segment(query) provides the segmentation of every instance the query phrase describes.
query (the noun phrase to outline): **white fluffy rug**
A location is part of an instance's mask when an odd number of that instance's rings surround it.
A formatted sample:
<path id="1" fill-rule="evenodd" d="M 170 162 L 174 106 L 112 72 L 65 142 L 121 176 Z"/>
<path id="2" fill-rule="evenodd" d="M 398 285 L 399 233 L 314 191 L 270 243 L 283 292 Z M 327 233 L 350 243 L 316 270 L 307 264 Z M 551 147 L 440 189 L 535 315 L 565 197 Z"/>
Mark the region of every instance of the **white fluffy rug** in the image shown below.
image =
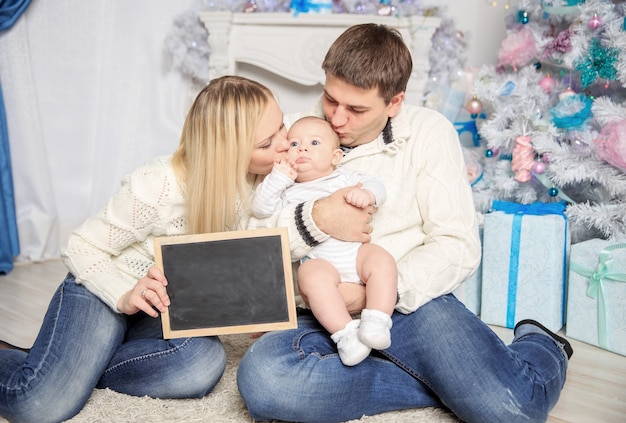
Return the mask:
<path id="1" fill-rule="evenodd" d="M 181 422 L 190 423 L 253 422 L 238 392 L 236 385 L 236 367 L 242 356 L 252 341 L 249 334 L 222 336 L 228 359 L 228 363 L 223 377 L 213 392 L 201 399 L 179 400 L 162 400 L 145 397 L 133 397 L 108 390 L 95 390 L 83 410 L 68 422 L 75 423 L 111 423 L 134 423 L 139 422 L 162 423 Z M 384 423 L 392 422 L 397 423 L 421 422 L 430 423 L 456 423 L 460 421 L 442 409 L 432 408 L 415 410 L 407 410 L 366 417 L 351 422 Z"/>

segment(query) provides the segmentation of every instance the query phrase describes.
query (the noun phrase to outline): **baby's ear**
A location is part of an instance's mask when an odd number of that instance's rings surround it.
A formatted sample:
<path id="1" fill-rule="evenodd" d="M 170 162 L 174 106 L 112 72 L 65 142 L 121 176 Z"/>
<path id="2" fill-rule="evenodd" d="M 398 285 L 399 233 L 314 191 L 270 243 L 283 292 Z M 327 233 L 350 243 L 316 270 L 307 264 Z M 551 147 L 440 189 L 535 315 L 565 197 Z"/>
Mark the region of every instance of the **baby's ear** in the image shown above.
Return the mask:
<path id="1" fill-rule="evenodd" d="M 337 166 L 340 162 L 343 156 L 343 151 L 339 148 L 335 150 L 334 149 L 332 161 L 331 162 L 333 166 Z"/>

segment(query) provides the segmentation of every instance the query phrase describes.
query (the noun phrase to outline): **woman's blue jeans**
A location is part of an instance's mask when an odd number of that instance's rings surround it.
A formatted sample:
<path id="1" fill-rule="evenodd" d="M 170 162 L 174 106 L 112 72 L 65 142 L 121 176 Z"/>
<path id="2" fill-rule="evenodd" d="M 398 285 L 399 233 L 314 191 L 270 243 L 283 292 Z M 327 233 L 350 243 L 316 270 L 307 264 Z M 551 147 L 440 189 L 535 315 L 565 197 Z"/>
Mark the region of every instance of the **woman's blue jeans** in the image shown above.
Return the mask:
<path id="1" fill-rule="evenodd" d="M 226 359 L 222 343 L 215 337 L 162 340 L 161 321 L 142 313 L 131 316 L 116 313 L 82 285 L 76 284 L 73 276 L 69 274 L 53 296 L 38 336 L 29 354 L 16 350 L 0 350 L 0 416 L 15 422 L 58 422 L 71 418 L 81 410 L 95 387 L 104 388 L 131 395 L 170 398 L 202 397 L 212 390 L 225 370 Z"/>
<path id="2" fill-rule="evenodd" d="M 251 346 L 243 358 L 238 371 L 238 389 L 255 420 L 281 420 L 293 422 L 339 422 L 394 410 L 434 406 L 447 407 L 465 422 L 544 422 L 558 399 L 566 378 L 567 360 L 562 350 L 552 338 L 544 334 L 528 333 L 514 340 L 507 347 L 492 330 L 451 294 L 434 299 L 409 315 L 393 313 L 392 346 L 382 353 L 377 352 L 355 367 L 342 366 L 335 346 L 328 334 L 310 314 L 301 314 L 298 319 L 299 329 L 268 333 Z"/>

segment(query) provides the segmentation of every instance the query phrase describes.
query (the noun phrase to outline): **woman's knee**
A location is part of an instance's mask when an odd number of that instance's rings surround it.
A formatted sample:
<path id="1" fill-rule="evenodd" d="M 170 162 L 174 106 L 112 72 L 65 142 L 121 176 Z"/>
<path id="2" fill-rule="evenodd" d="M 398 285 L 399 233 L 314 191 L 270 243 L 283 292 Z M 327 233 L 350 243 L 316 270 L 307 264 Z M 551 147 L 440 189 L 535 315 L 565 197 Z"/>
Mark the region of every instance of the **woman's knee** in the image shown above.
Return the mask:
<path id="1" fill-rule="evenodd" d="M 78 392 L 74 389 L 69 389 L 57 386 L 57 389 L 44 392 L 38 389 L 34 390 L 27 389 L 16 391 L 8 400 L 9 407 L 5 410 L 4 406 L 0 406 L 0 416 L 4 417 L 11 421 L 27 423 L 40 423 L 65 421 L 73 417 L 79 413 L 90 396 L 91 392 Z"/>

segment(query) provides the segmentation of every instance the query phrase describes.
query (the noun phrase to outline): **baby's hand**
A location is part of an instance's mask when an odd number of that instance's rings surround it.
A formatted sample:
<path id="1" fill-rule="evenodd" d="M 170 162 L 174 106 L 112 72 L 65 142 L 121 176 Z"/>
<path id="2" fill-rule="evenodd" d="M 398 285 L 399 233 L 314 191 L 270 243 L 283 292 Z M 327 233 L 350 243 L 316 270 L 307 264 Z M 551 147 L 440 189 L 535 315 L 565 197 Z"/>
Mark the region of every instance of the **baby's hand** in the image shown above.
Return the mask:
<path id="1" fill-rule="evenodd" d="M 375 203 L 376 200 L 374 195 L 371 191 L 364 189 L 358 188 L 354 188 L 356 189 L 349 190 L 344 197 L 347 203 L 359 208 L 364 208 Z"/>
<path id="2" fill-rule="evenodd" d="M 295 167 L 285 159 L 283 159 L 278 162 L 274 162 L 274 169 L 279 172 L 290 178 L 291 180 L 295 180 L 297 173 Z"/>

